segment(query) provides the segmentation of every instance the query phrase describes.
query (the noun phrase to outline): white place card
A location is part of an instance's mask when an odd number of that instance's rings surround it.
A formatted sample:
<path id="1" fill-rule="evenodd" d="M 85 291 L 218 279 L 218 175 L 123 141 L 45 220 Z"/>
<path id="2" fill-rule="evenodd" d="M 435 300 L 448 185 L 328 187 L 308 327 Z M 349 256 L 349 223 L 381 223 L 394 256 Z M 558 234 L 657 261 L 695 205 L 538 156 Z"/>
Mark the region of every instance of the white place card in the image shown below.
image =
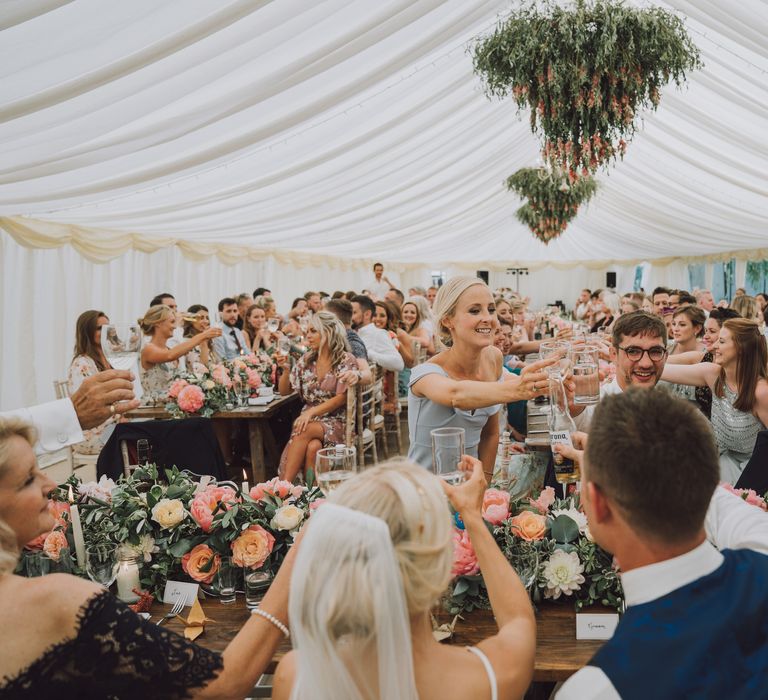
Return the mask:
<path id="1" fill-rule="evenodd" d="M 606 640 L 612 638 L 619 621 L 619 615 L 606 613 L 576 613 L 576 640 Z"/>
<path id="2" fill-rule="evenodd" d="M 162 602 L 168 604 L 173 604 L 183 598 L 185 606 L 191 606 L 198 597 L 199 584 L 169 580 L 167 580 L 163 595 Z"/>

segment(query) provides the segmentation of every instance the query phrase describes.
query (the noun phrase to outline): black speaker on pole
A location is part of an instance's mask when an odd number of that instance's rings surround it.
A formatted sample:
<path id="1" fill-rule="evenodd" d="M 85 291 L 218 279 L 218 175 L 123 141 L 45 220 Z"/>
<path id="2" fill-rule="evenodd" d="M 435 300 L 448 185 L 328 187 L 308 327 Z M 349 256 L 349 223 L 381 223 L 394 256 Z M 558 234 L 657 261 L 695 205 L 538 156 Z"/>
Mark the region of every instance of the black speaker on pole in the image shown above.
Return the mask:
<path id="1" fill-rule="evenodd" d="M 613 289 L 616 287 L 617 280 L 616 276 L 616 272 L 606 272 L 606 287 Z"/>
<path id="2" fill-rule="evenodd" d="M 489 284 L 489 271 L 487 270 L 480 270 L 476 271 L 476 276 L 482 280 L 485 284 Z"/>

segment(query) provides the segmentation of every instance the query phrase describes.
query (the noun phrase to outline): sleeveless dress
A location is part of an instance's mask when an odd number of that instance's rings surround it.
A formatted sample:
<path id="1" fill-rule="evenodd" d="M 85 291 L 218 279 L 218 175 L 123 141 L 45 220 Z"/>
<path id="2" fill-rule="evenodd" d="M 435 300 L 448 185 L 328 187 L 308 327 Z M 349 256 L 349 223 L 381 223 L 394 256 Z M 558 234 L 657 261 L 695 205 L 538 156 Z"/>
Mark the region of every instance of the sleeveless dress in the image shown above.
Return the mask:
<path id="1" fill-rule="evenodd" d="M 738 395 L 725 384 L 723 397 L 719 397 L 713 392 L 712 397 L 711 420 L 717 444 L 720 454 L 720 475 L 722 480 L 731 484 L 735 484 L 751 456 L 754 449 L 758 433 L 765 428 L 757 417 L 750 413 L 740 411 L 733 406 Z"/>
<path id="2" fill-rule="evenodd" d="M 408 415 L 410 444 L 408 458 L 428 469 L 432 469 L 431 431 L 437 428 L 452 427 L 460 427 L 465 429 L 465 453 L 478 458 L 478 448 L 482 430 L 489 418 L 497 414 L 500 404 L 469 411 L 438 404 L 425 397 L 417 397 L 413 392 L 413 386 L 423 377 L 429 374 L 437 374 L 448 377 L 448 373 L 436 363 L 425 362 L 413 368 L 409 384 L 408 403 Z M 497 380 L 502 382 L 503 372 Z"/>
<path id="3" fill-rule="evenodd" d="M 76 635 L 52 646 L 29 666 L 14 677 L 0 679 L 0 699 L 78 698 L 83 699 L 139 698 L 143 700 L 188 698 L 190 689 L 201 687 L 214 678 L 224 666 L 220 655 L 189 642 L 177 634 L 142 619 L 106 590 L 85 601 L 78 616 Z"/>
<path id="4" fill-rule="evenodd" d="M 497 680 L 492 666 L 487 656 L 479 648 L 472 646 L 467 646 L 466 649 L 478 657 L 483 664 L 485 670 L 488 677 L 491 690 L 491 700 L 498 700 L 498 693 Z"/>
<path id="5" fill-rule="evenodd" d="M 179 366 L 178 360 L 170 362 L 155 364 L 146 371 L 139 361 L 139 376 L 144 393 L 143 401 L 144 405 L 162 404 L 166 403 L 168 399 L 168 392 L 173 377 Z"/>

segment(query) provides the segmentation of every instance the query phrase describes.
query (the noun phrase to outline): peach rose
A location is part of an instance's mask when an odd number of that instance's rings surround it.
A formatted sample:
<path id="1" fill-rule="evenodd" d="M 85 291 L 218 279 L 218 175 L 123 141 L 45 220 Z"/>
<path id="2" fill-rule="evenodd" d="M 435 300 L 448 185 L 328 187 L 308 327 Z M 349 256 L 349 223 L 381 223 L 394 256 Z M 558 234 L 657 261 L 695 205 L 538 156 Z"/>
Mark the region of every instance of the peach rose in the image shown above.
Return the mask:
<path id="1" fill-rule="evenodd" d="M 26 544 L 24 549 L 33 550 L 38 550 L 42 549 L 49 534 L 55 529 L 67 530 L 69 523 L 70 504 L 65 501 L 61 501 L 49 500 L 47 506 L 48 511 L 54 519 L 54 524 L 50 531 L 43 533 Z"/>
<path id="2" fill-rule="evenodd" d="M 195 547 L 189 552 L 182 557 L 181 561 L 183 570 L 194 580 L 199 582 L 208 584 L 212 582 L 220 566 L 220 556 L 214 552 L 211 548 L 204 544 L 200 544 Z M 202 567 L 206 567 L 213 557 L 213 562 L 208 570 L 201 572 Z"/>
<path id="3" fill-rule="evenodd" d="M 212 525 L 214 516 L 213 513 L 221 501 L 224 503 L 224 507 L 228 510 L 237 500 L 235 491 L 231 487 L 221 486 L 207 486 L 204 490 L 200 492 L 190 501 L 189 508 L 189 512 L 204 532 L 209 532 Z"/>
<path id="4" fill-rule="evenodd" d="M 549 486 L 542 490 L 538 498 L 539 499 L 529 499 L 530 504 L 536 508 L 541 514 L 546 515 L 550 507 L 554 503 L 555 497 L 555 492 L 553 487 Z"/>
<path id="5" fill-rule="evenodd" d="M 486 490 L 483 498 L 482 513 L 483 518 L 492 525 L 500 525 L 509 515 L 509 510 L 510 494 L 508 492 L 493 488 Z"/>
<path id="6" fill-rule="evenodd" d="M 476 575 L 479 571 L 479 567 L 475 553 L 467 532 L 463 530 L 454 529 L 453 538 L 454 551 L 452 573 L 453 576 L 467 575 Z"/>
<path id="7" fill-rule="evenodd" d="M 175 399 L 177 398 L 182 389 L 183 389 L 190 384 L 185 379 L 176 379 L 171 385 L 168 392 L 168 397 Z"/>
<path id="8" fill-rule="evenodd" d="M 204 394 L 200 387 L 193 385 L 189 385 L 181 389 L 178 395 L 177 400 L 178 405 L 181 410 L 187 413 L 195 413 L 203 407 L 204 403 Z"/>
<path id="9" fill-rule="evenodd" d="M 60 558 L 62 549 L 68 548 L 68 545 L 66 537 L 60 530 L 54 530 L 46 536 L 42 549 L 51 559 L 58 562 Z"/>
<path id="10" fill-rule="evenodd" d="M 284 500 L 289 496 L 297 498 L 302 494 L 304 490 L 302 486 L 294 486 L 290 481 L 281 480 L 277 477 L 265 482 L 259 483 L 250 490 L 249 494 L 252 499 L 257 500 L 263 500 L 265 495 L 276 497 Z"/>
<path id="11" fill-rule="evenodd" d="M 510 519 L 511 529 L 512 533 L 524 540 L 529 541 L 539 540 L 543 538 L 546 532 L 546 516 L 529 511 L 523 511 Z"/>
<path id="12" fill-rule="evenodd" d="M 237 538 L 232 543 L 233 560 L 235 564 L 242 567 L 255 568 L 261 567 L 272 552 L 275 542 L 274 536 L 262 527 L 258 525 L 252 525 Z"/>

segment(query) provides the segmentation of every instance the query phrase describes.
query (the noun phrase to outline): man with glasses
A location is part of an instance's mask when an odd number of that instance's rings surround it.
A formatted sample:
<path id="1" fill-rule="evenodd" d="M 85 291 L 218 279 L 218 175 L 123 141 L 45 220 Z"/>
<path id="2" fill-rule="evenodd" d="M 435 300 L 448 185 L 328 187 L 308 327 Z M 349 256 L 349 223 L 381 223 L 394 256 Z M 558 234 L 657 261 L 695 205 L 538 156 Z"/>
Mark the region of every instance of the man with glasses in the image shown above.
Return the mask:
<path id="1" fill-rule="evenodd" d="M 601 389 L 601 396 L 622 393 L 630 387 L 654 388 L 661 377 L 667 357 L 667 331 L 663 319 L 656 315 L 641 311 L 636 311 L 619 317 L 614 325 L 610 358 L 616 369 L 615 379 Z M 578 429 L 587 432 L 591 423 L 595 406 L 573 405 L 571 411 Z"/>

